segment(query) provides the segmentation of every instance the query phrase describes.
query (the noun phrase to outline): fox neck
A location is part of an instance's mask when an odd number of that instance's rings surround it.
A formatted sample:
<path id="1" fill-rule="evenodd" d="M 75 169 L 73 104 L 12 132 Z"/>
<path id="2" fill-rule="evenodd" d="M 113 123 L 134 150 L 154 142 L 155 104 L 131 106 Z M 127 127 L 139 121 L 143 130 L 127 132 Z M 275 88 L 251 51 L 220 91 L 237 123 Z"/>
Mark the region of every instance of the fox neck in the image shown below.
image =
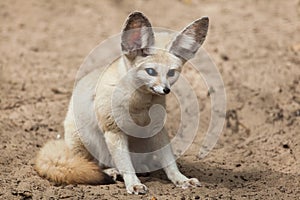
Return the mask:
<path id="1" fill-rule="evenodd" d="M 143 92 L 141 88 L 140 90 L 135 90 L 137 91 L 133 92 L 129 99 L 129 105 L 132 113 L 133 112 L 139 112 L 139 110 L 149 110 L 152 105 L 155 104 L 159 104 L 164 105 L 165 100 L 165 96 L 159 96 L 154 94 L 148 93 Z"/>

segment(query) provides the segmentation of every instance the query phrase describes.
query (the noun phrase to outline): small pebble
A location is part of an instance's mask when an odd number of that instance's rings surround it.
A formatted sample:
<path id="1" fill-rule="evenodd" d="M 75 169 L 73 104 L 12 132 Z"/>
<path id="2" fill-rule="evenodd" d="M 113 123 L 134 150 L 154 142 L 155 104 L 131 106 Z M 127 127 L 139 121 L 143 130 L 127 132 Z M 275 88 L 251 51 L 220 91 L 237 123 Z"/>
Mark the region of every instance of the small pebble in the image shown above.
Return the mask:
<path id="1" fill-rule="evenodd" d="M 56 137 L 57 141 L 59 139 L 61 139 L 61 135 L 59 134 L 57 134 Z"/>

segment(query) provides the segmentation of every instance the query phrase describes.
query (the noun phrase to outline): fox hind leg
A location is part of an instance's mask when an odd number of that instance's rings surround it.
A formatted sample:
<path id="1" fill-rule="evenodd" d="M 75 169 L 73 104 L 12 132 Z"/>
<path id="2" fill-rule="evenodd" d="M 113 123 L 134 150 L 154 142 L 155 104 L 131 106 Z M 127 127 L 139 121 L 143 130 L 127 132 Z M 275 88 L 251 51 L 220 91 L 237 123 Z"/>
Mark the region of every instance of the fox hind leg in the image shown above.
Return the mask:
<path id="1" fill-rule="evenodd" d="M 121 176 L 120 172 L 115 168 L 106 168 L 108 169 L 104 169 L 103 172 L 109 176 L 115 181 Z"/>

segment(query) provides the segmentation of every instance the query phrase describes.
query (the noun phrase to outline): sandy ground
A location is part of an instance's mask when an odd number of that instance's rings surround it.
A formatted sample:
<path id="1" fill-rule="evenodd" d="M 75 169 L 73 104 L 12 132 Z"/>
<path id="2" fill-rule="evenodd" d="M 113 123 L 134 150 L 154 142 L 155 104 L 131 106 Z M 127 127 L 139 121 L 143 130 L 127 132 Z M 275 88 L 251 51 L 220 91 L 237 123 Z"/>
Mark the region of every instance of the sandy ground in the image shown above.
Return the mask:
<path id="1" fill-rule="evenodd" d="M 300 38 L 300 2 L 295 0 L 285 1 L 255 1 L 249 0 L 207 1 L 164 1 L 156 2 L 147 0 L 131 1 L 101 1 L 7 0 L 0 0 L 0 113 L 0 134 L 1 138 L 0 149 L 0 199 L 161 199 L 300 199 Z M 197 18 L 206 15 L 210 17 L 211 26 L 204 47 L 218 67 L 224 80 L 227 96 L 228 117 L 222 134 L 215 149 L 206 157 L 200 160 L 196 158 L 198 149 L 193 148 L 178 160 L 181 169 L 186 175 L 199 178 L 203 187 L 184 190 L 173 186 L 160 170 L 147 177 L 140 178 L 149 188 L 149 194 L 142 196 L 133 196 L 126 193 L 123 182 L 119 181 L 115 184 L 98 186 L 80 185 L 56 186 L 52 183 L 39 177 L 33 168 L 34 158 L 40 147 L 48 140 L 63 132 L 62 122 L 64 118 L 78 68 L 85 57 L 98 43 L 119 32 L 126 16 L 133 10 L 143 11 L 151 20 L 153 25 L 178 30 Z M 209 117 L 209 100 L 204 89 L 201 94 L 204 117 L 201 123 L 203 127 L 200 131 L 205 131 Z"/>

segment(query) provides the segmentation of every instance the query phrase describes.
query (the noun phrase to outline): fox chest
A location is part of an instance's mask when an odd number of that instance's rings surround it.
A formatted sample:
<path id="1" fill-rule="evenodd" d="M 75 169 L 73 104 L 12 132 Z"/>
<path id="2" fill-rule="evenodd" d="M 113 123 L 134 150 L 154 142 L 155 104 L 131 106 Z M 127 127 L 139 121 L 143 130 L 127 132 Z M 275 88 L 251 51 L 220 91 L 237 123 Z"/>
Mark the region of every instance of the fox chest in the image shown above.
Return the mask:
<path id="1" fill-rule="evenodd" d="M 139 108 L 139 109 L 132 108 L 129 110 L 129 114 L 131 118 L 135 124 L 141 126 L 145 126 L 149 124 L 150 122 L 149 109 L 150 108 L 146 107 L 142 109 Z"/>

